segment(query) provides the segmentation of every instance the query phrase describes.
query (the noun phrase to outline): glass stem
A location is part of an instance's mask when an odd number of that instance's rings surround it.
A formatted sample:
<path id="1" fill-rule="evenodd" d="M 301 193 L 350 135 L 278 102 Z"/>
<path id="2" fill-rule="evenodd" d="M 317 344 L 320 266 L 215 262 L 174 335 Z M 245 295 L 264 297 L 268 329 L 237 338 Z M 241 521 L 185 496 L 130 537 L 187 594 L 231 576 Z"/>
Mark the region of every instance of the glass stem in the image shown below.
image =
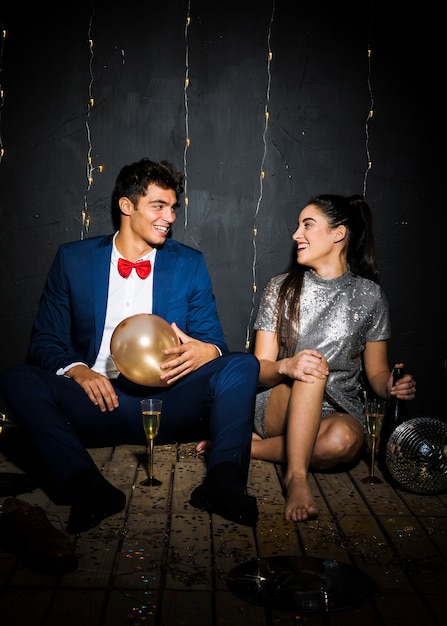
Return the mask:
<path id="1" fill-rule="evenodd" d="M 154 443 L 154 439 L 150 439 L 149 442 L 149 479 L 152 480 L 154 476 L 153 469 L 153 461 Z"/>
<path id="2" fill-rule="evenodd" d="M 374 477 L 375 457 L 376 442 L 376 438 L 375 436 L 371 436 L 371 466 L 370 473 L 371 477 Z"/>

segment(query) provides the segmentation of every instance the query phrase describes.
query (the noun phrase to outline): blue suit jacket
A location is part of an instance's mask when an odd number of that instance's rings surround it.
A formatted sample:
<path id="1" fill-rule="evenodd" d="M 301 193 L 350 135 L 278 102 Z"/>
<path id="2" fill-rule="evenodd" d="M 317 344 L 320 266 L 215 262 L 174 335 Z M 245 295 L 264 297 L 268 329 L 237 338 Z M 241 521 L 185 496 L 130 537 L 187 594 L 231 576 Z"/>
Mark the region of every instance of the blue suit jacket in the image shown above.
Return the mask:
<path id="1" fill-rule="evenodd" d="M 50 269 L 37 314 L 32 334 L 28 361 L 53 372 L 74 362 L 82 361 L 90 366 L 94 364 L 100 345 L 105 322 L 113 235 L 107 235 L 61 245 Z M 210 277 L 202 253 L 169 238 L 157 253 L 153 270 L 153 313 L 165 319 L 168 323 L 176 322 L 180 329 L 194 338 L 217 345 L 224 353 L 228 352 L 218 315 Z"/>

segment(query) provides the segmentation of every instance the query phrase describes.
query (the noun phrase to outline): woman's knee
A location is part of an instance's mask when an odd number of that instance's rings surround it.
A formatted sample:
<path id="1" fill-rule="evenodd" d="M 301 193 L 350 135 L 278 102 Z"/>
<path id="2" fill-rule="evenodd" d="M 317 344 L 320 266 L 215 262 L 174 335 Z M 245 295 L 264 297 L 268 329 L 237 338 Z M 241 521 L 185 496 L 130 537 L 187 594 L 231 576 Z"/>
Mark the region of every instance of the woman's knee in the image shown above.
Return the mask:
<path id="1" fill-rule="evenodd" d="M 344 462 L 348 462 L 357 458 L 363 449 L 365 441 L 364 431 L 360 423 L 353 417 L 350 421 L 340 421 L 338 427 L 335 431 L 334 440 L 335 444 L 338 448 L 338 452 L 340 459 Z"/>
<path id="2" fill-rule="evenodd" d="M 339 463 L 347 463 L 357 459 L 361 454 L 364 448 L 365 442 L 364 432 L 360 422 L 351 416 L 344 416 L 338 419 L 334 416 L 331 416 L 322 420 L 322 427 L 318 436 L 315 448 L 315 457 L 328 462 L 331 461 L 333 466 Z"/>

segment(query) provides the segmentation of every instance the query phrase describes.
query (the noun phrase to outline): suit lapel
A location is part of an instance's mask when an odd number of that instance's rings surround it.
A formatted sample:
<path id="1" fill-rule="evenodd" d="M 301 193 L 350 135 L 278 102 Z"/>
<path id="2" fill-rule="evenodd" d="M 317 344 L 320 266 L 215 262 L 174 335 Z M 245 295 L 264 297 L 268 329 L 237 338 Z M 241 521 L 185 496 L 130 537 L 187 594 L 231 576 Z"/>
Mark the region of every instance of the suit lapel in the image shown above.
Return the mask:
<path id="1" fill-rule="evenodd" d="M 112 248 L 112 238 L 109 242 L 91 251 L 91 258 L 90 262 L 91 268 L 91 278 L 92 298 L 94 307 L 95 325 L 95 349 L 98 354 L 104 329 L 106 314 L 109 285 L 110 264 Z"/>
<path id="2" fill-rule="evenodd" d="M 90 251 L 89 265 L 91 296 L 93 304 L 95 321 L 95 350 L 99 351 L 101 341 L 105 323 L 109 284 L 110 263 L 113 237 L 104 239 L 100 246 Z M 167 320 L 169 312 L 169 307 L 177 263 L 177 252 L 169 239 L 163 247 L 157 251 L 154 267 L 153 288 L 153 313 Z"/>
<path id="3" fill-rule="evenodd" d="M 153 313 L 165 319 L 168 318 L 169 307 L 177 262 L 177 252 L 174 250 L 170 240 L 167 240 L 162 248 L 157 251 L 154 267 L 153 290 Z"/>

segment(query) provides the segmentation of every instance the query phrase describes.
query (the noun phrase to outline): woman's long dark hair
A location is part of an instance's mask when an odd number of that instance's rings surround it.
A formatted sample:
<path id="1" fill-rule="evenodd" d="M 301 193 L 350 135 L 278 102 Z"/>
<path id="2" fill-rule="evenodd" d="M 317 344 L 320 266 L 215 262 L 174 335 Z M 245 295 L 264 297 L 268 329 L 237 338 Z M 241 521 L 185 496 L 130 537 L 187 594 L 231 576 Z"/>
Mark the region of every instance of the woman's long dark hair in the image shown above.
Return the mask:
<path id="1" fill-rule="evenodd" d="M 340 225 L 344 225 L 347 230 L 347 263 L 354 274 L 379 282 L 379 275 L 375 258 L 375 246 L 372 214 L 369 206 L 361 195 L 353 195 L 348 197 L 332 194 L 324 194 L 315 197 L 308 201 L 307 205 L 316 205 L 327 220 L 330 228 L 335 228 Z M 300 299 L 306 267 L 296 263 L 287 275 L 280 288 L 277 303 L 278 318 L 277 325 L 277 331 L 279 335 L 283 334 L 287 338 L 293 337 L 293 327 L 299 319 L 300 307 Z M 287 351 L 289 356 L 293 355 L 295 349 L 294 342 L 286 341 L 286 345 L 291 345 Z"/>

